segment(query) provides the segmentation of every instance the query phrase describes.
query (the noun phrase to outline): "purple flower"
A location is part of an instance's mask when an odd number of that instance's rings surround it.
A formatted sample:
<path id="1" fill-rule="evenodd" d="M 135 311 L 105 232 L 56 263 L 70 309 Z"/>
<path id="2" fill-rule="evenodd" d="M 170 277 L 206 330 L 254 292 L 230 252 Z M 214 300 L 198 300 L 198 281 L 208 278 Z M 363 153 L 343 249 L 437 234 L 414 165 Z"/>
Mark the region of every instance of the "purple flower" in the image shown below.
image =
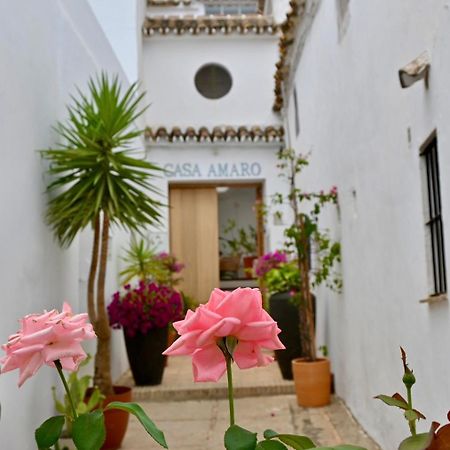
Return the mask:
<path id="1" fill-rule="evenodd" d="M 175 321 L 183 319 L 183 303 L 181 294 L 170 286 L 160 285 L 153 282 L 140 281 L 138 285 L 132 289 L 129 285 L 123 293 L 117 292 L 113 294 L 112 300 L 108 307 L 108 311 L 110 324 L 114 329 L 123 328 L 127 334 L 132 337 L 139 333 L 145 334 L 150 330 L 154 328 L 162 328 Z"/>
<path id="2" fill-rule="evenodd" d="M 271 270 L 279 267 L 283 263 L 287 263 L 287 257 L 286 253 L 275 250 L 277 251 L 267 253 L 258 259 L 256 265 L 255 272 L 258 277 L 263 277 Z"/>

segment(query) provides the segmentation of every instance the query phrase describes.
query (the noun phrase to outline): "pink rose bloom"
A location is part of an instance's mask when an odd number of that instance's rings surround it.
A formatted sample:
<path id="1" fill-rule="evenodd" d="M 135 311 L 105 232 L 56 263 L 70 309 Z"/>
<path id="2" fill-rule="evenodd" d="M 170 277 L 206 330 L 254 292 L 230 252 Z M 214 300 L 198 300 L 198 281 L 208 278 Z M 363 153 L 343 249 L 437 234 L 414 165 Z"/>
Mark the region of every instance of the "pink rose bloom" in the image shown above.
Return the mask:
<path id="1" fill-rule="evenodd" d="M 86 323 L 88 317 L 87 313 L 74 315 L 69 304 L 64 303 L 62 313 L 55 310 L 41 314 L 30 314 L 21 319 L 21 329 L 15 334 L 9 337 L 7 344 L 2 345 L 2 349 L 6 352 L 6 356 L 0 359 L 0 364 L 2 364 L 1 373 L 16 369 L 20 370 L 19 387 L 29 378 L 35 374 L 40 367 L 44 364 L 54 367 L 54 360 L 60 360 L 62 367 L 67 371 L 76 371 L 80 362 L 86 358 L 86 354 L 79 343 L 86 339 L 94 339 L 96 336 L 90 323 Z"/>
<path id="2" fill-rule="evenodd" d="M 185 319 L 174 323 L 174 327 L 181 336 L 163 353 L 167 355 L 191 355 L 195 381 L 218 381 L 226 371 L 226 362 L 225 357 L 217 343 L 227 336 L 234 336 L 238 342 L 232 356 L 239 368 L 244 369 L 259 366 L 264 366 L 273 361 L 273 357 L 263 353 L 262 349 L 272 350 L 285 348 L 278 337 L 280 330 L 276 323 L 262 307 L 261 292 L 257 289 L 239 288 L 231 292 L 225 292 L 218 289 L 214 289 L 208 302 L 199 306 L 194 312 L 189 310 L 186 315 Z"/>

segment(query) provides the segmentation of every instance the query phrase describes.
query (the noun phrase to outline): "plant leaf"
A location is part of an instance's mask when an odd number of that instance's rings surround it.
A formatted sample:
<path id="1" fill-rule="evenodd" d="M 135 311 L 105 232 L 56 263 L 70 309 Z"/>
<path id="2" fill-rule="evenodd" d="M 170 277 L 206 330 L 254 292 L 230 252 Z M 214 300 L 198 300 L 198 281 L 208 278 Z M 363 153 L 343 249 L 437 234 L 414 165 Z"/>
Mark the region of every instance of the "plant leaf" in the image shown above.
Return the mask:
<path id="1" fill-rule="evenodd" d="M 97 411 L 92 412 L 78 416 L 73 423 L 72 435 L 73 441 L 78 450 L 99 450 L 105 440 L 106 436 L 104 421 L 104 416 L 102 411 L 97 410 Z"/>
<path id="2" fill-rule="evenodd" d="M 264 431 L 264 437 L 267 439 L 277 438 L 284 443 L 288 445 L 296 450 L 305 450 L 310 449 L 316 447 L 312 440 L 305 436 L 296 435 L 290 434 L 279 434 L 272 430 L 269 429 Z"/>
<path id="3" fill-rule="evenodd" d="M 288 448 L 283 444 L 281 442 L 269 440 L 263 440 L 265 441 L 260 441 L 257 445 L 256 450 L 288 450 Z"/>
<path id="4" fill-rule="evenodd" d="M 48 419 L 41 424 L 40 427 L 35 430 L 35 438 L 37 445 L 39 449 L 46 449 L 50 447 L 55 444 L 58 440 L 61 434 L 65 421 L 65 417 L 60 415 L 58 416 L 54 416 Z"/>
<path id="5" fill-rule="evenodd" d="M 399 394 L 394 394 L 393 396 L 381 395 L 379 395 L 373 398 L 379 399 L 389 406 L 394 406 L 405 410 L 409 409 L 408 403 L 401 399 L 401 395 L 400 397 Z"/>
<path id="6" fill-rule="evenodd" d="M 164 448 L 168 448 L 165 438 L 164 434 L 147 415 L 140 405 L 135 403 L 115 402 L 110 402 L 104 410 L 117 409 L 126 411 L 134 415 L 140 422 L 149 435 L 159 444 Z"/>
<path id="7" fill-rule="evenodd" d="M 411 436 L 402 441 L 400 445 L 398 450 L 423 450 L 427 449 L 432 439 L 432 435 L 429 433 L 423 433 Z"/>
<path id="8" fill-rule="evenodd" d="M 253 433 L 237 425 L 231 425 L 227 430 L 224 437 L 225 447 L 228 450 L 255 450 L 257 442 L 256 433 Z"/>

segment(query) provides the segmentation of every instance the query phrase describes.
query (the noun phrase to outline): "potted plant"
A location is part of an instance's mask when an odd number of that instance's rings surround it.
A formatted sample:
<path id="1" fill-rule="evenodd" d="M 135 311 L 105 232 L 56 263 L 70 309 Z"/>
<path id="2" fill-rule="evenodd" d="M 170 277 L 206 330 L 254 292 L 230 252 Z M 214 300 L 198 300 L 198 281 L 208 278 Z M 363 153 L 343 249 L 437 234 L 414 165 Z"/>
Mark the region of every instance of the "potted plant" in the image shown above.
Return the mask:
<path id="1" fill-rule="evenodd" d="M 155 165 L 136 157 L 132 146 L 143 132 L 134 127 L 135 121 L 145 111 L 139 107 L 144 94 L 139 94 L 137 83 L 133 84 L 123 92 L 116 76 L 112 80 L 105 74 L 88 82 L 89 94 L 85 95 L 78 91 L 78 96 L 68 108 L 68 120 L 64 123 L 58 123 L 55 129 L 61 140 L 57 147 L 43 151 L 43 155 L 50 163 L 48 171 L 53 178 L 47 189 L 50 195 L 47 214 L 47 220 L 61 245 L 68 246 L 82 229 L 89 227 L 93 229 L 92 251 L 87 290 L 87 307 L 90 320 L 98 337 L 95 364 L 94 383 L 108 399 L 115 397 L 110 367 L 110 338 L 111 334 L 105 303 L 105 283 L 110 229 L 113 224 L 134 231 L 159 221 L 161 203 L 149 195 L 157 193 L 149 179 L 160 169 Z"/>
<path id="2" fill-rule="evenodd" d="M 257 236 L 256 229 L 250 225 L 246 228 L 242 227 L 238 228 L 235 219 L 229 219 L 220 239 L 223 243 L 222 248 L 223 255 L 220 261 L 220 269 L 224 276 L 231 275 L 237 277 L 240 265 L 241 257 L 245 255 L 243 260 L 246 277 L 252 278 L 252 267 L 253 263 L 256 258 L 257 244 Z"/>
<path id="3" fill-rule="evenodd" d="M 166 356 L 161 355 L 168 343 L 168 331 L 170 323 L 183 319 L 183 303 L 181 294 L 172 287 L 143 279 L 133 289 L 129 284 L 125 286 L 123 292 L 118 291 L 113 296 L 113 300 L 108 306 L 108 312 L 111 326 L 116 329 L 123 328 L 128 358 L 135 383 L 139 386 L 144 385 L 156 385 L 161 383 L 164 369 Z"/>
<path id="4" fill-rule="evenodd" d="M 247 278 L 253 278 L 254 275 L 253 270 L 253 265 L 257 257 L 257 233 L 255 227 L 249 224 L 248 228 L 241 228 L 238 230 L 240 241 L 241 247 L 244 253 L 243 259 L 244 273 Z"/>
<path id="5" fill-rule="evenodd" d="M 270 295 L 268 303 L 268 307 L 270 314 L 278 324 L 281 330 L 279 337 L 281 341 L 284 345 L 285 349 L 275 350 L 275 356 L 283 378 L 289 380 L 293 379 L 291 360 L 302 356 L 301 346 L 299 316 L 296 305 L 292 302 L 291 295 L 291 291 L 299 286 L 299 274 L 297 265 L 295 261 L 288 261 L 288 257 L 286 253 L 281 251 L 277 251 L 266 253 L 257 260 L 255 271 L 260 280 Z"/>
<path id="6" fill-rule="evenodd" d="M 122 285 L 124 285 L 134 279 L 138 280 L 152 280 L 160 284 L 165 284 L 170 286 L 174 286 L 179 283 L 181 279 L 178 274 L 183 270 L 184 264 L 178 261 L 176 257 L 166 252 L 157 252 L 156 248 L 147 240 L 143 238 L 137 239 L 134 236 L 131 240 L 130 245 L 123 260 L 127 266 L 120 272 Z"/>
<path id="7" fill-rule="evenodd" d="M 56 411 L 65 417 L 65 421 L 64 428 L 61 434 L 60 443 L 63 449 L 71 445 L 73 423 L 75 420 L 74 413 L 80 415 L 88 413 L 95 409 L 104 398 L 97 387 L 89 388 L 92 379 L 92 375 L 85 375 L 80 377 L 78 371 L 74 371 L 68 376 L 67 381 L 68 392 L 70 393 L 70 398 L 66 391 L 62 400 L 57 397 L 56 387 L 52 385 L 52 394 Z M 91 355 L 88 354 L 86 359 L 80 363 L 79 368 L 87 365 L 91 359 Z M 90 388 L 91 392 L 87 395 Z M 73 411 L 72 406 L 74 407 L 75 411 Z"/>
<path id="8" fill-rule="evenodd" d="M 308 159 L 301 155 L 297 155 L 293 149 L 281 149 L 278 154 L 279 160 L 278 166 L 282 171 L 281 175 L 287 179 L 289 186 L 287 198 L 280 194 L 275 195 L 275 203 L 279 204 L 288 203 L 292 210 L 293 223 L 285 230 L 285 247 L 296 262 L 299 280 L 297 287 L 291 290 L 291 296 L 298 309 L 300 324 L 300 333 L 303 358 L 292 361 L 294 379 L 296 386 L 298 403 L 303 406 L 321 406 L 330 402 L 331 373 L 329 360 L 325 358 L 318 358 L 315 335 L 315 324 L 314 301 L 311 289 L 323 283 L 335 290 L 339 291 L 341 287 L 341 279 L 334 271 L 335 266 L 340 260 L 340 244 L 332 240 L 327 231 L 319 227 L 319 215 L 326 204 L 337 204 L 337 190 L 334 186 L 330 191 L 310 192 L 304 192 L 297 185 L 297 179 L 302 169 L 308 165 Z M 315 263 L 313 267 L 311 263 L 313 250 L 315 254 Z"/>
<path id="9" fill-rule="evenodd" d="M 179 274 L 184 269 L 185 265 L 177 260 L 175 256 L 165 252 L 158 252 L 155 245 L 143 238 L 137 239 L 134 236 L 131 240 L 130 245 L 123 260 L 127 265 L 120 273 L 122 280 L 122 285 L 125 285 L 134 279 L 138 281 L 153 281 L 161 285 L 166 285 L 172 287 L 176 286 L 182 279 Z M 169 325 L 168 336 L 168 346 L 170 346 L 176 338 L 177 334 L 171 325 Z M 186 305 L 187 296 L 180 290 L 182 298 L 183 304 Z"/>

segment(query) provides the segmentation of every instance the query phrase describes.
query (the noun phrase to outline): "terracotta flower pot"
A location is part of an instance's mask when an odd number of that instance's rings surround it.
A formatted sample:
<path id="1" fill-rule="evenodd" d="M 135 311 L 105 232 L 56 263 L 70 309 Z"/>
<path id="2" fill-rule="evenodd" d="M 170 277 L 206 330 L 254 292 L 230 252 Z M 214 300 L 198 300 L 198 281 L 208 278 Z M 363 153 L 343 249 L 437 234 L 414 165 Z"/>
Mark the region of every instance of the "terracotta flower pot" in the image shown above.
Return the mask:
<path id="1" fill-rule="evenodd" d="M 102 450 L 114 450 L 120 448 L 127 429 L 129 418 L 129 413 L 119 410 L 109 410 L 104 412 L 105 417 L 106 439 L 102 447 Z M 113 401 L 130 402 L 132 398 L 132 392 L 131 388 L 124 386 L 114 386 L 115 393 L 107 397 L 104 401 L 104 406 Z"/>
<path id="2" fill-rule="evenodd" d="M 243 263 L 245 278 L 250 279 L 254 278 L 253 268 L 254 262 L 257 258 L 256 256 L 244 256 L 243 259 Z"/>
<path id="3" fill-rule="evenodd" d="M 104 412 L 106 435 L 106 439 L 101 449 L 104 450 L 115 450 L 120 448 L 127 429 L 129 418 L 129 413 L 121 410 L 109 410 Z M 114 394 L 107 396 L 103 402 L 103 408 L 113 401 L 130 402 L 132 398 L 132 391 L 130 387 L 124 386 L 114 386 Z M 91 389 L 89 389 L 85 398 L 89 398 Z"/>
<path id="4" fill-rule="evenodd" d="M 299 358 L 292 361 L 292 368 L 298 405 L 305 407 L 318 407 L 330 404 L 331 388 L 331 378 L 330 363 L 328 359 L 319 359 L 315 361 L 309 361 L 303 358 Z"/>
<path id="5" fill-rule="evenodd" d="M 235 276 L 237 276 L 239 270 L 240 264 L 240 256 L 222 256 L 220 259 L 220 272 L 223 274 L 232 274 Z"/>

